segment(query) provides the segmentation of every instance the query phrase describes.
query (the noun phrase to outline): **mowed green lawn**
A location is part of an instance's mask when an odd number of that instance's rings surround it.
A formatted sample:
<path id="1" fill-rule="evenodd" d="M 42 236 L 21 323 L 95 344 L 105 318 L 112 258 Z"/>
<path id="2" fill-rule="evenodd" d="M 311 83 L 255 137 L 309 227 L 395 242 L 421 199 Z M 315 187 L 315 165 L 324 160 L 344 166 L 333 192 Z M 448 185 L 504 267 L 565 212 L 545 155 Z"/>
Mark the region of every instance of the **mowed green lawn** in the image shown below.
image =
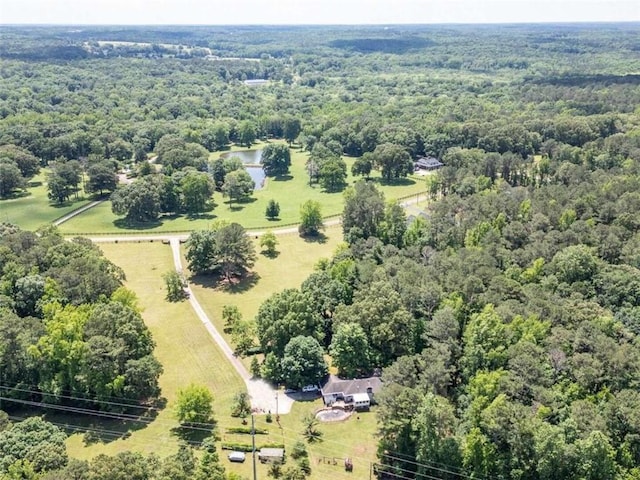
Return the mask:
<path id="1" fill-rule="evenodd" d="M 156 233 L 171 232 L 184 232 L 207 228 L 214 219 L 225 219 L 242 224 L 247 229 L 275 228 L 299 222 L 301 204 L 310 199 L 321 203 L 323 216 L 339 215 L 343 210 L 343 192 L 327 193 L 318 185 L 309 186 L 305 166 L 309 153 L 296 149 L 291 149 L 292 163 L 289 176 L 285 178 L 268 178 L 263 189 L 255 191 L 253 197 L 245 203 L 229 206 L 227 198 L 218 193 L 214 194 L 215 209 L 205 214 L 193 217 L 183 216 L 165 218 L 143 230 Z M 134 228 L 129 228 L 111 212 L 110 201 L 81 214 L 59 227 L 64 234 L 90 234 L 140 232 Z M 389 185 L 380 184 L 380 174 L 374 171 L 373 178 L 388 199 L 396 199 L 413 195 L 426 190 L 424 177 L 414 176 L 400 180 L 397 184 Z M 265 208 L 270 199 L 276 200 L 280 205 L 280 220 L 270 222 L 265 216 Z M 345 158 L 349 172 L 355 159 Z M 353 183 L 356 179 L 349 173 L 348 184 Z M 256 144 L 253 149 L 262 148 L 265 144 Z M 215 153 L 211 158 L 216 158 L 221 153 Z"/>
<path id="2" fill-rule="evenodd" d="M 19 226 L 25 230 L 35 230 L 39 227 L 51 223 L 61 217 L 76 209 L 81 207 L 91 201 L 81 194 L 78 199 L 72 197 L 71 201 L 58 205 L 51 203 L 47 196 L 46 175 L 46 171 L 43 171 L 31 180 L 30 185 L 27 189 L 27 195 L 22 197 L 0 200 L 0 222 L 12 223 Z"/>
<path id="3" fill-rule="evenodd" d="M 164 366 L 164 372 L 160 379 L 163 397 L 167 398 L 167 405 L 149 425 L 131 423 L 123 425 L 113 421 L 93 418 L 58 418 L 53 420 L 101 430 L 132 431 L 128 438 L 84 446 L 82 433 L 72 435 L 67 442 L 70 455 L 76 458 L 90 458 L 100 453 L 111 454 L 130 449 L 163 457 L 176 451 L 180 439 L 170 431 L 178 425 L 173 409 L 177 391 L 192 382 L 208 385 L 214 395 L 214 408 L 221 440 L 248 443 L 250 436 L 226 433 L 227 427 L 240 425 L 240 421 L 229 416 L 233 395 L 244 388 L 243 383 L 211 339 L 187 303 L 166 303 L 162 274 L 173 267 L 170 247 L 159 242 L 125 243 L 100 245 L 106 256 L 123 268 L 127 276 L 127 286 L 136 292 L 144 310 L 143 316 L 157 344 L 155 354 Z M 294 234 L 278 236 L 280 255 L 274 259 L 260 255 L 254 269 L 257 281 L 240 293 L 198 285 L 194 285 L 194 292 L 215 324 L 220 326 L 220 312 L 224 304 L 237 304 L 247 318 L 253 318 L 260 303 L 272 293 L 288 287 L 297 287 L 311 272 L 315 263 L 321 258 L 330 256 L 341 241 L 341 231 L 338 226 L 327 229 L 325 243 L 308 243 Z M 312 469 L 311 479 L 342 478 L 368 478 L 369 463 L 375 459 L 375 413 L 369 412 L 339 423 L 321 424 L 324 441 L 308 445 Z M 269 429 L 269 435 L 257 437 L 257 445 L 268 442 L 284 442 L 289 452 L 294 442 L 302 438 L 302 417 L 322 407 L 320 399 L 310 402 L 296 402 L 290 414 L 281 416 L 280 427 L 275 422 L 267 425 L 265 416 L 256 416 L 257 427 Z M 226 459 L 227 452 L 220 450 L 221 461 L 227 469 L 251 478 L 250 455 L 244 464 L 233 464 Z M 345 473 L 342 460 L 328 461 L 335 458 L 351 457 L 355 466 L 354 474 Z M 268 467 L 258 463 L 258 476 L 266 479 Z"/>
<path id="4" fill-rule="evenodd" d="M 313 270 L 319 259 L 331 257 L 342 241 L 341 226 L 334 226 L 326 229 L 324 242 L 307 242 L 296 234 L 279 235 L 277 249 L 280 253 L 275 259 L 259 254 L 254 270 L 253 280 L 231 289 L 202 282 L 191 283 L 192 289 L 209 318 L 230 343 L 230 335 L 223 333 L 222 308 L 226 305 L 237 305 L 245 319 L 253 319 L 261 303 L 272 294 L 287 288 L 298 288 Z M 360 413 L 343 422 L 320 425 L 324 441 L 308 445 L 312 467 L 311 479 L 344 478 L 360 479 L 368 477 L 370 462 L 375 461 L 376 445 L 376 427 L 375 412 Z M 260 428 L 268 428 L 269 436 L 257 436 L 257 442 L 284 442 L 289 452 L 295 441 L 302 439 L 303 417 L 323 407 L 322 400 L 310 402 L 296 402 L 290 414 L 281 416 L 281 430 L 275 423 L 267 424 L 264 416 L 256 416 L 256 425 Z M 250 478 L 251 466 L 249 461 L 242 465 L 230 464 L 224 456 L 227 467 Z M 327 459 L 342 459 L 346 457 L 352 458 L 356 467 L 352 474 L 345 473 L 343 460 L 336 460 L 337 466 Z M 242 442 L 250 440 L 237 435 L 225 435 L 225 440 Z M 266 471 L 264 466 L 259 465 L 259 477 L 263 479 Z M 251 361 L 245 357 L 244 362 L 248 368 Z"/>

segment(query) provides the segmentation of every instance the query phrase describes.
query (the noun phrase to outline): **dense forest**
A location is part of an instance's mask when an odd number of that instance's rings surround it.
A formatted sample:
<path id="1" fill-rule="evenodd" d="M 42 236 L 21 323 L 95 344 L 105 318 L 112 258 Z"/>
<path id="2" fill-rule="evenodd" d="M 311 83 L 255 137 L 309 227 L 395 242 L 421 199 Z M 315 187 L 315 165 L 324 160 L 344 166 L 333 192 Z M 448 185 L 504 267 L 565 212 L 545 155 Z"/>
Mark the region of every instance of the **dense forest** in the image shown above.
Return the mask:
<path id="1" fill-rule="evenodd" d="M 326 27 L 0 27 L 0 198 L 20 190 L 42 168 L 48 169 L 51 201 L 63 201 L 79 188 L 81 170 L 89 175 L 88 192 L 112 192 L 113 210 L 137 221 L 150 221 L 163 212 L 199 212 L 236 168 L 228 162 L 209 163 L 209 153 L 274 137 L 303 146 L 325 171 L 344 169 L 340 156 L 358 157 L 354 166 L 365 178 L 372 167 L 401 177 L 410 160 L 422 155 L 438 157 L 445 166 L 424 181 L 432 201 L 422 212 L 403 209 L 365 179 L 345 188 L 342 224 L 345 244 L 298 288 L 276 293 L 261 306 L 254 323 L 265 378 L 298 386 L 327 372 L 326 353 L 341 376 L 354 377 L 382 368 L 384 389 L 378 397 L 378 479 L 640 479 L 640 49 L 637 42 L 638 24 L 579 25 Z M 128 408 L 100 401 L 121 397 L 149 403 L 159 396 L 157 380 L 162 368 L 153 356 L 153 343 L 131 293 L 121 288 L 122 274 L 87 240 L 64 241 L 54 228 L 29 233 L 5 224 L 0 233 L 0 391 L 17 401 L 54 404 L 62 398 L 96 398 L 95 408 Z M 139 469 L 138 478 L 201 478 L 224 478 L 213 446 L 208 450 L 210 471 L 186 448 L 163 462 L 138 456 L 99 457 L 89 464 L 72 463 L 49 478 L 103 478 L 126 463 Z M 48 432 L 50 456 L 34 453 L 35 475 L 67 465 L 59 430 L 45 424 L 7 426 L 0 415 L 0 448 L 8 452 L 23 428 Z M 116 189 L 115 171 L 126 164 L 144 178 Z M 286 171 L 288 150 L 279 143 L 267 168 Z M 19 468 L 20 451 L 0 464 L 0 473 Z M 163 174 L 152 173 L 146 158 L 157 155 Z M 233 173 L 240 197 L 250 181 Z M 145 195 L 153 200 L 153 208 L 132 201 Z M 385 168 L 383 158 L 401 159 Z M 318 173 L 331 189 L 331 176 Z M 268 80 L 257 86 L 244 81 Z"/>

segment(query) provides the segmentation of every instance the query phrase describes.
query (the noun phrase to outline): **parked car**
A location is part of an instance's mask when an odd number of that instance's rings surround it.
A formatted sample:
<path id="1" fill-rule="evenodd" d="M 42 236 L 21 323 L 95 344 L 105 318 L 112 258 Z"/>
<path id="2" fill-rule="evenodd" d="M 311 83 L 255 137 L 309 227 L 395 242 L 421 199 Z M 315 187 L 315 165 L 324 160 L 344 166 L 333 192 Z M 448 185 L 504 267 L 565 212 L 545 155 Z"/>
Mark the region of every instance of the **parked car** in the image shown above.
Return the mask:
<path id="1" fill-rule="evenodd" d="M 232 462 L 236 462 L 241 463 L 245 461 L 246 456 L 244 452 L 234 451 L 230 453 L 229 452 L 228 459 Z"/>
<path id="2" fill-rule="evenodd" d="M 316 385 L 310 384 L 312 385 L 307 385 L 302 388 L 302 392 L 306 393 L 313 392 L 317 392 L 319 389 L 317 385 Z"/>

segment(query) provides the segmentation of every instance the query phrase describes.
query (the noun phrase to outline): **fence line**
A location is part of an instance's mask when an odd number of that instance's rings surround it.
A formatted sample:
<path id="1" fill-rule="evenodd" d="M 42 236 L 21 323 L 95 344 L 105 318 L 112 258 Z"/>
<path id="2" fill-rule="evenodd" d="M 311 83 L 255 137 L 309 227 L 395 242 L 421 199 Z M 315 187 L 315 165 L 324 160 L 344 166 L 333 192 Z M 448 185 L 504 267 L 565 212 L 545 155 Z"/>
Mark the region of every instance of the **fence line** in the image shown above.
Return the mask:
<path id="1" fill-rule="evenodd" d="M 71 232 L 63 234 L 66 236 L 125 236 L 129 235 L 133 236 L 152 235 L 158 236 L 167 235 L 172 235 L 189 234 L 194 230 L 171 230 L 150 232 L 148 233 L 139 230 L 137 231 L 96 232 Z M 292 222 L 294 223 L 280 224 L 272 228 L 268 226 L 255 226 L 243 227 L 248 231 L 255 231 L 278 230 L 298 226 L 300 222 Z M 395 199 L 398 203 L 402 203 L 403 201 L 415 198 L 418 204 L 420 201 L 420 197 L 424 195 L 424 200 L 429 200 L 429 192 L 425 190 L 415 193 L 402 196 Z M 338 213 L 325 216 L 323 216 L 323 222 L 331 220 L 342 218 L 342 213 Z"/>

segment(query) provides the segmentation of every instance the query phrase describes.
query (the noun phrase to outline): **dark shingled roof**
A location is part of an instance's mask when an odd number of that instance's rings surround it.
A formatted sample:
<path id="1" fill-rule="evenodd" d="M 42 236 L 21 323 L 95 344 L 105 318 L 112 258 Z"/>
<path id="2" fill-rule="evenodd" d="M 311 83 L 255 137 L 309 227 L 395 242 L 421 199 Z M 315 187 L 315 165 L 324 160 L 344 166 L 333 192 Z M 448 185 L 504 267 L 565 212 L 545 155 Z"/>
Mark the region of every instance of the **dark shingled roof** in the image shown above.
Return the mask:
<path id="1" fill-rule="evenodd" d="M 367 390 L 369 387 L 374 395 L 382 389 L 382 383 L 379 377 L 371 377 L 348 380 L 344 380 L 332 375 L 322 387 L 322 395 L 328 395 L 342 393 L 345 397 L 357 393 L 368 393 Z"/>
<path id="2" fill-rule="evenodd" d="M 416 160 L 415 164 L 417 167 L 426 168 L 438 168 L 443 166 L 443 163 L 442 163 L 437 159 L 433 157 L 421 157 Z"/>

